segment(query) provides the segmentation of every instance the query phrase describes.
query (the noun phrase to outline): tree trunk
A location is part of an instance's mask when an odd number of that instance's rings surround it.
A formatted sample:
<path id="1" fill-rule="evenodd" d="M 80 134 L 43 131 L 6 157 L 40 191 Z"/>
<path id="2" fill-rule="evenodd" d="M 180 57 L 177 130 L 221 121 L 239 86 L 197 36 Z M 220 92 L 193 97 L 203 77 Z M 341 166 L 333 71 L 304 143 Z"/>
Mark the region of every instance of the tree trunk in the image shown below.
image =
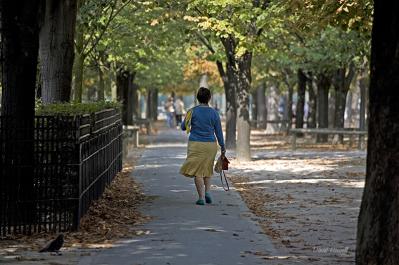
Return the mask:
<path id="1" fill-rule="evenodd" d="M 258 106 L 256 92 L 257 92 L 256 90 L 252 90 L 251 93 L 251 122 L 253 123 L 253 127 L 256 128 L 257 128 L 258 124 L 257 123 L 257 118 Z"/>
<path id="2" fill-rule="evenodd" d="M 128 125 L 128 101 L 129 95 L 128 97 L 129 89 L 129 76 L 130 76 L 129 72 L 125 70 L 119 69 L 117 72 L 116 78 L 117 94 L 117 100 L 122 103 L 122 120 L 124 125 Z"/>
<path id="3" fill-rule="evenodd" d="M 346 117 L 347 115 L 346 123 L 346 127 L 350 128 L 354 127 L 352 125 L 353 112 L 352 114 L 352 103 L 353 95 L 352 91 L 349 91 L 348 93 L 346 107 Z"/>
<path id="4" fill-rule="evenodd" d="M 331 83 L 331 82 L 330 78 L 323 74 L 320 74 L 318 78 L 317 87 L 317 96 L 318 118 L 318 128 L 328 128 L 328 113 L 329 107 L 328 102 L 329 90 Z M 328 135 L 324 134 L 317 136 L 317 142 L 327 142 L 328 138 Z"/>
<path id="5" fill-rule="evenodd" d="M 150 89 L 148 90 L 147 101 L 147 119 L 151 120 L 152 121 L 156 121 L 157 119 L 157 106 L 158 102 L 157 101 L 158 95 L 157 89 Z"/>
<path id="6" fill-rule="evenodd" d="M 335 97 L 335 107 L 334 124 L 333 128 L 343 128 L 344 126 L 344 119 L 346 100 L 347 93 L 348 91 L 344 85 L 345 77 L 345 68 L 341 68 L 337 70 L 337 72 L 335 78 L 336 79 L 334 83 Z M 340 141 L 341 143 L 341 138 Z"/>
<path id="7" fill-rule="evenodd" d="M 360 101 L 359 120 L 359 130 L 363 131 L 366 130 L 366 100 L 367 102 L 366 95 L 366 82 L 365 77 L 363 77 L 359 80 L 360 94 Z M 364 137 L 365 136 L 359 135 L 358 140 L 358 146 L 360 149 L 364 149 Z"/>
<path id="8" fill-rule="evenodd" d="M 153 95 L 152 95 L 154 91 L 153 89 L 149 89 L 147 92 L 147 100 L 146 98 L 147 103 L 146 114 L 146 119 L 151 120 L 153 120 L 153 115 L 152 111 L 153 109 L 152 105 L 153 103 L 152 98 L 153 100 Z"/>
<path id="9" fill-rule="evenodd" d="M 360 100 L 360 89 L 358 90 L 353 91 L 352 96 L 352 118 L 354 126 L 354 127 L 358 127 L 359 125 L 359 104 L 358 104 Z"/>
<path id="10" fill-rule="evenodd" d="M 236 86 L 237 84 L 235 80 L 235 74 L 231 68 L 231 66 L 227 66 L 228 77 L 228 81 L 224 85 L 226 104 L 226 135 L 225 144 L 227 149 L 232 149 L 236 148 L 236 121 L 237 113 L 236 90 Z"/>
<path id="11" fill-rule="evenodd" d="M 367 80 L 366 73 L 363 73 L 359 80 L 360 96 L 360 100 L 359 119 L 359 129 L 361 130 L 365 130 L 366 128 L 366 111 L 367 95 L 366 90 L 367 92 Z"/>
<path id="12" fill-rule="evenodd" d="M 347 98 L 348 90 L 349 92 L 351 82 L 354 76 L 354 66 L 350 66 L 348 73 L 346 75 L 346 69 L 342 68 L 338 69 L 335 78 L 334 86 L 335 92 L 335 105 L 334 126 L 332 127 L 341 129 L 344 128 L 345 118 L 345 110 Z M 338 141 L 339 143 L 343 144 L 343 135 L 339 135 L 334 137 L 334 142 Z"/>
<path id="13" fill-rule="evenodd" d="M 250 146 L 250 136 L 251 130 L 250 126 L 249 109 L 249 93 L 251 85 L 251 71 L 252 53 L 247 52 L 238 59 L 238 70 L 237 109 L 237 138 L 236 155 L 238 161 L 248 161 L 251 159 Z"/>
<path id="14" fill-rule="evenodd" d="M 37 79 L 36 84 L 36 89 L 35 93 L 36 99 L 41 99 L 42 95 L 42 87 L 41 80 L 40 65 L 38 65 L 37 70 L 36 81 Z M 0 77 L 1 79 L 1 75 L 0 73 Z M 1 72 L 1 67 L 0 70 Z M 0 100 L 1 102 L 1 97 Z"/>
<path id="15" fill-rule="evenodd" d="M 265 101 L 266 103 L 266 110 L 267 116 L 266 121 L 266 128 L 267 126 L 266 132 L 271 134 L 280 132 L 279 127 L 277 121 L 280 120 L 279 115 L 279 107 L 280 93 L 279 88 L 274 84 L 272 84 L 268 86 L 267 93 L 267 97 Z"/>
<path id="16" fill-rule="evenodd" d="M 108 80 L 111 91 L 111 95 L 112 101 L 117 101 L 117 90 L 116 79 L 116 75 L 117 73 L 115 64 L 111 64 L 110 67 L 109 74 L 109 78 Z"/>
<path id="17" fill-rule="evenodd" d="M 304 118 L 304 109 L 305 99 L 306 85 L 307 79 L 305 75 L 301 69 L 299 69 L 297 73 L 298 77 L 298 88 L 296 110 L 296 128 L 303 128 Z"/>
<path id="18" fill-rule="evenodd" d="M 136 104 L 135 103 L 135 97 L 136 95 L 134 87 L 135 85 L 133 82 L 133 78 L 131 73 L 129 73 L 128 82 L 128 87 L 127 104 L 126 111 L 127 109 L 126 118 L 126 122 L 128 125 L 132 125 L 135 118 L 137 118 L 135 111 Z"/>
<path id="19" fill-rule="evenodd" d="M 236 79 L 235 61 L 233 55 L 232 45 L 229 40 L 224 40 L 223 43 L 224 43 L 226 55 L 228 59 L 226 63 L 226 72 L 224 69 L 223 64 L 219 61 L 217 61 L 217 65 L 219 73 L 223 81 L 225 94 L 226 104 L 226 123 L 225 144 L 227 149 L 234 149 L 236 146 L 236 116 L 237 112 L 236 105 L 236 87 L 237 83 Z"/>
<path id="20" fill-rule="evenodd" d="M 104 74 L 101 68 L 100 64 L 98 64 L 98 73 L 99 77 L 97 101 L 104 101 L 105 99 L 105 87 Z"/>
<path id="21" fill-rule="evenodd" d="M 129 83 L 131 96 L 131 104 L 130 104 L 132 107 L 132 121 L 133 123 L 133 119 L 137 119 L 141 117 L 140 108 L 140 104 L 138 92 L 138 85 L 134 83 L 134 79 L 135 75 L 131 75 L 131 79 Z"/>
<path id="22" fill-rule="evenodd" d="M 83 85 L 84 65 L 85 58 L 83 49 L 84 41 L 84 37 L 83 26 L 79 23 L 77 23 L 76 28 L 76 35 L 75 48 L 76 52 L 75 55 L 75 59 L 73 68 L 74 80 L 74 102 L 76 102 L 81 103 L 82 101 Z"/>
<path id="23" fill-rule="evenodd" d="M 308 113 L 307 128 L 316 128 L 317 112 L 317 97 L 316 90 L 317 88 L 315 80 L 311 79 L 309 79 L 307 85 L 308 83 L 309 101 L 308 105 L 309 107 Z"/>
<path id="24" fill-rule="evenodd" d="M 40 31 L 40 44 L 39 55 L 41 63 L 42 91 L 42 100 L 44 103 L 69 102 L 71 93 L 72 70 L 74 59 L 74 36 L 77 11 L 77 0 L 45 0 L 45 13 L 44 22 Z"/>
<path id="25" fill-rule="evenodd" d="M 266 103 L 265 88 L 265 84 L 263 83 L 257 88 L 256 92 L 256 96 L 257 95 L 255 100 L 257 101 L 257 117 L 256 117 L 258 129 L 262 129 L 264 130 L 266 129 L 267 121 Z"/>
<path id="26" fill-rule="evenodd" d="M 19 214 L 12 222 L 24 225 L 32 222 L 36 214 L 34 210 L 36 206 L 32 204 L 34 170 L 33 172 L 34 154 L 33 142 L 34 138 L 35 92 L 38 59 L 39 37 L 39 27 L 38 22 L 39 0 L 23 0 L 19 1 L 9 0 L 1 0 L 0 5 L 1 44 L 2 96 L 2 116 L 7 117 L 1 125 L 2 129 L 1 162 L 2 166 L 1 171 L 2 186 L 2 190 L 7 190 L 10 201 L 14 200 L 15 204 L 10 203 L 4 215 L 9 218 L 14 215 Z M 26 233 L 31 231 L 21 231 L 21 227 L 17 224 L 14 232 Z M 3 175 L 4 171 L 10 175 Z"/>
<path id="27" fill-rule="evenodd" d="M 335 89 L 335 114 L 334 119 L 335 117 L 334 123 L 334 127 L 337 128 L 344 128 L 345 116 L 345 111 L 348 91 L 344 91 L 339 89 Z M 342 138 L 341 140 L 342 135 L 340 135 L 340 142 L 342 142 Z"/>
<path id="28" fill-rule="evenodd" d="M 398 91 L 399 83 L 399 22 L 398 18 L 399 8 L 399 1 L 390 1 L 374 0 L 374 23 L 372 33 L 370 93 L 369 91 L 370 110 L 367 159 L 366 179 L 358 221 L 356 259 L 356 264 L 361 265 L 381 264 L 388 265 L 394 265 L 399 264 L 399 198 L 398 194 L 399 184 L 399 165 L 398 161 L 399 155 L 399 95 Z"/>
<path id="29" fill-rule="evenodd" d="M 288 119 L 288 106 L 287 101 L 288 103 L 288 97 L 287 93 L 284 93 L 281 98 L 281 101 L 283 106 L 282 121 L 280 129 L 282 131 L 287 132 L 288 130 L 287 122 L 286 122 Z"/>
<path id="30" fill-rule="evenodd" d="M 287 122 L 285 123 L 286 125 L 286 132 L 287 136 L 289 134 L 289 130 L 292 128 L 293 110 L 292 111 L 293 103 L 293 86 L 290 80 L 292 73 L 293 72 L 289 69 L 284 69 L 282 73 L 283 73 L 284 77 L 284 83 L 286 84 L 288 91 L 286 103 L 286 113 L 287 111 L 286 118 Z"/>
<path id="31" fill-rule="evenodd" d="M 227 149 L 232 149 L 236 148 L 236 138 L 237 116 L 237 107 L 236 96 L 238 80 L 236 61 L 235 54 L 235 40 L 231 37 L 223 39 L 222 37 L 222 42 L 224 47 L 227 60 L 226 65 L 226 70 L 227 71 L 223 72 L 223 67 L 221 62 L 217 62 L 219 72 L 221 75 L 224 85 L 225 94 L 226 102 L 226 135 L 225 144 Z"/>
<path id="32" fill-rule="evenodd" d="M 158 120 L 158 92 L 159 94 L 158 89 L 154 89 L 153 93 L 152 94 L 152 106 L 153 120 L 156 121 Z"/>
<path id="33" fill-rule="evenodd" d="M 293 111 L 292 112 L 293 98 L 293 87 L 292 85 L 288 85 L 288 89 L 287 106 L 287 121 L 288 119 L 287 126 L 287 133 L 288 135 L 289 131 L 292 127 Z"/>
<path id="34" fill-rule="evenodd" d="M 345 80 L 345 68 L 340 68 L 342 69 L 338 69 L 335 78 L 336 79 L 334 83 L 335 100 L 334 117 L 333 127 L 342 129 L 344 126 L 345 109 L 347 93 L 349 90 L 349 86 L 347 90 L 344 84 Z M 343 144 L 343 135 L 335 135 L 334 138 L 333 142 Z"/>
<path id="35" fill-rule="evenodd" d="M 95 102 L 97 97 L 96 93 L 98 89 L 96 87 L 92 86 L 93 87 L 89 87 L 86 92 L 86 98 L 88 102 Z"/>
<path id="36" fill-rule="evenodd" d="M 333 90 L 329 90 L 328 101 L 328 128 L 332 128 L 334 127 L 335 115 L 335 91 Z"/>
<path id="37" fill-rule="evenodd" d="M 202 74 L 200 78 L 199 87 L 209 88 L 208 81 L 208 75 L 206 74 Z"/>

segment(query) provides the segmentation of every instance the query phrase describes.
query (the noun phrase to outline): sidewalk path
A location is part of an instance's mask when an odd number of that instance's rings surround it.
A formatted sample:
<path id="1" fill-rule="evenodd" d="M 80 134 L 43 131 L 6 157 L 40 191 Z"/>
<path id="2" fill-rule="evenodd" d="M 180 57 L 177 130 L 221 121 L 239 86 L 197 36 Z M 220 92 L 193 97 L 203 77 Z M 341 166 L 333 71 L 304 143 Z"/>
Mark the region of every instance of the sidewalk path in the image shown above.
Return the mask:
<path id="1" fill-rule="evenodd" d="M 242 201 L 236 191 L 224 192 L 220 186 L 220 181 L 216 176 L 213 180 L 214 187 L 212 192 L 215 203 L 211 205 L 201 206 L 195 205 L 196 196 L 193 181 L 178 174 L 178 170 L 186 155 L 186 137 L 183 133 L 173 130 L 161 130 L 159 134 L 147 147 L 143 155 L 132 174 L 142 184 L 147 195 L 151 196 L 155 199 L 143 207 L 143 213 L 155 217 L 152 221 L 139 229 L 151 231 L 148 235 L 136 237 L 130 240 L 121 241 L 113 248 L 94 253 L 90 256 L 82 257 L 79 265 L 103 265 L 107 264 L 118 265 L 199 265 L 269 264 L 258 255 L 277 255 L 276 251 L 268 237 L 261 232 L 261 228 L 253 221 L 254 217 Z"/>

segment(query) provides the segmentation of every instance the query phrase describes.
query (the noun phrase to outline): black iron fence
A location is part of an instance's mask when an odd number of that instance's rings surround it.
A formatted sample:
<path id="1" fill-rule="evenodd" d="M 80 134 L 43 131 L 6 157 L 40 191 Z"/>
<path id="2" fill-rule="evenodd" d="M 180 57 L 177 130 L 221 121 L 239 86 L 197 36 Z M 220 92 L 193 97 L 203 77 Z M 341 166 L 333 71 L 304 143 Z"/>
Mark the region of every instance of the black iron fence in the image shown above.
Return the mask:
<path id="1" fill-rule="evenodd" d="M 35 116 L 33 128 L 24 128 L 11 117 L 0 117 L 0 147 L 1 151 L 0 166 L 0 236 L 18 233 L 26 234 L 44 231 L 64 231 L 77 229 L 81 218 L 87 211 L 92 201 L 98 199 L 113 178 L 122 169 L 122 128 L 120 111 L 114 109 L 110 109 L 92 114 L 72 116 Z"/>

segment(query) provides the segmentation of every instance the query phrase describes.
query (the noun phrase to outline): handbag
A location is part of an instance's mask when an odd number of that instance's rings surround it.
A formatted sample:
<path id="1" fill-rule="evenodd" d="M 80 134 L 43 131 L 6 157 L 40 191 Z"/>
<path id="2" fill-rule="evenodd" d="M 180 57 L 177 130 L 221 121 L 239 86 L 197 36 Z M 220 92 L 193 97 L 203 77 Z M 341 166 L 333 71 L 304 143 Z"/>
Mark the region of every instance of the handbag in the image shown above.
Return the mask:
<path id="1" fill-rule="evenodd" d="M 228 170 L 228 165 L 230 162 L 225 155 L 222 155 L 222 170 Z"/>
<path id="2" fill-rule="evenodd" d="M 223 189 L 226 191 L 229 191 L 229 184 L 226 175 L 224 171 L 227 170 L 228 170 L 228 164 L 230 163 L 226 156 L 222 155 L 220 155 L 214 168 L 215 172 L 219 173 Z"/>
<path id="3" fill-rule="evenodd" d="M 189 109 L 191 110 L 188 110 L 184 120 L 186 129 L 186 133 L 189 134 L 191 130 L 191 122 L 193 111 L 193 109 Z"/>

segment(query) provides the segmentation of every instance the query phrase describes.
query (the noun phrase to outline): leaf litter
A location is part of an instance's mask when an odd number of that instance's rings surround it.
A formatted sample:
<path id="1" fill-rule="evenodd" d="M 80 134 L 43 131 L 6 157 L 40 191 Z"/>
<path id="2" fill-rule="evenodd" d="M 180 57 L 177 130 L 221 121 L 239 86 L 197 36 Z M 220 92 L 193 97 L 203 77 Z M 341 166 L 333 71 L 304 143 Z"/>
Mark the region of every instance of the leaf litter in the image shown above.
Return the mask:
<path id="1" fill-rule="evenodd" d="M 281 135 L 267 135 L 255 130 L 251 137 L 254 159 L 250 162 L 239 162 L 232 158 L 230 177 L 235 187 L 249 208 L 258 218 L 259 224 L 265 233 L 271 238 L 277 249 L 281 249 L 283 253 L 287 253 L 287 261 L 281 264 L 291 264 L 288 260 L 310 264 L 325 265 L 354 264 L 354 253 L 356 238 L 356 226 L 365 174 L 365 152 L 355 150 L 347 145 L 309 144 L 307 139 L 299 139 L 299 149 L 293 153 L 290 149 L 289 139 Z M 282 258 L 269 256 L 265 254 L 263 258 L 269 260 L 277 260 Z"/>
<path id="2" fill-rule="evenodd" d="M 151 200 L 142 191 L 142 187 L 131 176 L 135 164 L 143 152 L 143 148 L 139 148 L 132 152 L 124 164 L 121 172 L 117 174 L 112 182 L 105 190 L 102 196 L 98 200 L 93 202 L 88 211 L 81 220 L 78 232 L 64 232 L 65 239 L 64 248 L 105 248 L 110 247 L 118 240 L 125 238 L 129 238 L 150 233 L 149 231 L 138 229 L 138 226 L 151 220 L 150 216 L 143 215 L 138 208 L 146 201 Z M 58 234 L 53 232 L 43 232 L 27 236 L 25 235 L 14 235 L 0 240 L 0 255 L 7 255 L 11 252 L 16 253 L 19 251 L 35 251 L 39 249 Z"/>

